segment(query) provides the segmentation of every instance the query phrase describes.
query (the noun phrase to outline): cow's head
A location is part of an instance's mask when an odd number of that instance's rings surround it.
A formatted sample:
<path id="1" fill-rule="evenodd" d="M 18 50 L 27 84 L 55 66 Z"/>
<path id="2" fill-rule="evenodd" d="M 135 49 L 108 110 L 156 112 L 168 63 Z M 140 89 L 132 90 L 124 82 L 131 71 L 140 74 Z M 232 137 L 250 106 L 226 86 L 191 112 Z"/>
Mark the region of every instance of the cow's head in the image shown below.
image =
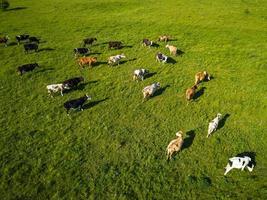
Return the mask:
<path id="1" fill-rule="evenodd" d="M 91 100 L 91 95 L 90 97 L 87 93 L 85 96 L 87 97 L 87 100 Z"/>
<path id="2" fill-rule="evenodd" d="M 218 113 L 217 116 L 219 120 L 222 118 L 222 114 Z"/>
<path id="3" fill-rule="evenodd" d="M 183 133 L 181 130 L 177 132 L 176 135 L 178 137 L 182 137 Z"/>

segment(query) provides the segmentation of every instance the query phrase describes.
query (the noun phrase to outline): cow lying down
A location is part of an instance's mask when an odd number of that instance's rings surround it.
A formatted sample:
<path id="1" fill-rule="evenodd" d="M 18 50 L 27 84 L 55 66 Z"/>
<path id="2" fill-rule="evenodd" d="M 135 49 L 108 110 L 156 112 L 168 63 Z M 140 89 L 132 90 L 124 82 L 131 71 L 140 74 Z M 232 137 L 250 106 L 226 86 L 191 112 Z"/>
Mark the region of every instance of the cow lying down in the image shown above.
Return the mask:
<path id="1" fill-rule="evenodd" d="M 231 170 L 235 168 L 237 169 L 241 169 L 243 171 L 245 167 L 246 167 L 251 173 L 254 167 L 254 163 L 253 165 L 252 160 L 251 158 L 247 156 L 242 156 L 244 157 L 234 157 L 230 158 L 226 167 L 225 166 L 225 171 L 224 175 L 225 175 Z"/>

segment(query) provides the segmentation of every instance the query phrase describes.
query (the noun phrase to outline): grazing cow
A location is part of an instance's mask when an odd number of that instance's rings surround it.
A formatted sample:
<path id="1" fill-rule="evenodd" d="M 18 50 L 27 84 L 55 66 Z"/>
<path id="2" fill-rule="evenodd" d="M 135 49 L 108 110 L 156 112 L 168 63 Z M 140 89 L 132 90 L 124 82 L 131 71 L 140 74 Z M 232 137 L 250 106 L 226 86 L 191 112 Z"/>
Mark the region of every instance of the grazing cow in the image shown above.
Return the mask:
<path id="1" fill-rule="evenodd" d="M 144 100 L 154 95 L 154 93 L 160 88 L 160 84 L 158 81 L 157 83 L 153 83 L 152 85 L 147 86 L 142 90 L 143 94 Z"/>
<path id="2" fill-rule="evenodd" d="M 19 45 L 21 41 L 27 41 L 29 39 L 29 35 L 24 34 L 22 35 L 17 35 L 16 38 L 18 45 Z"/>
<path id="3" fill-rule="evenodd" d="M 83 105 L 87 100 L 91 100 L 91 96 L 88 96 L 86 93 L 86 95 L 77 99 L 70 100 L 64 103 L 64 106 L 66 110 L 68 115 L 69 115 L 69 110 L 72 109 L 76 109 L 78 108 L 79 110 L 83 110 Z"/>
<path id="4" fill-rule="evenodd" d="M 96 38 L 87 38 L 83 40 L 84 46 L 83 44 L 84 48 L 86 45 L 92 45 L 94 41 L 98 41 L 97 40 Z"/>
<path id="5" fill-rule="evenodd" d="M 143 81 L 145 76 L 149 73 L 149 71 L 145 69 L 138 69 L 134 71 L 133 80 L 142 80 Z"/>
<path id="6" fill-rule="evenodd" d="M 202 71 L 204 72 L 200 72 L 196 73 L 195 78 L 195 84 L 197 84 L 203 81 L 204 80 L 210 80 L 210 75 L 206 72 L 208 71 Z"/>
<path id="7" fill-rule="evenodd" d="M 170 54 L 175 55 L 177 55 L 177 47 L 170 45 L 169 46 L 167 43 L 166 48 L 168 48 L 170 52 Z"/>
<path id="8" fill-rule="evenodd" d="M 158 41 L 162 41 L 166 42 L 170 40 L 171 38 L 172 37 L 165 35 L 161 35 L 163 36 L 159 36 Z"/>
<path id="9" fill-rule="evenodd" d="M 89 49 L 87 48 L 76 48 L 74 49 L 75 57 L 77 57 L 77 55 L 81 55 L 85 56 L 85 54 L 89 53 Z"/>
<path id="10" fill-rule="evenodd" d="M 121 49 L 122 47 L 122 42 L 118 41 L 112 41 L 108 42 L 109 47 L 108 45 L 109 49 L 113 48 L 116 49 Z"/>
<path id="11" fill-rule="evenodd" d="M 63 91 L 66 89 L 71 89 L 68 87 L 64 86 L 64 84 L 60 83 L 62 84 L 54 84 L 48 85 L 46 86 L 48 91 L 48 94 L 52 97 L 53 97 L 53 93 L 60 92 L 62 97 L 63 95 Z"/>
<path id="12" fill-rule="evenodd" d="M 186 98 L 188 101 L 192 99 L 193 99 L 193 98 L 195 94 L 195 92 L 198 87 L 199 86 L 196 85 L 192 86 L 193 87 L 187 89 L 186 92 Z"/>
<path id="13" fill-rule="evenodd" d="M 215 132 L 218 127 L 219 123 L 222 118 L 222 114 L 218 113 L 216 118 L 213 119 L 209 124 L 207 137 L 208 137 L 212 134 L 211 133 Z"/>
<path id="14" fill-rule="evenodd" d="M 234 157 L 230 158 L 226 167 L 225 166 L 225 171 L 224 175 L 225 175 L 231 170 L 235 168 L 237 169 L 241 169 L 243 171 L 245 167 L 251 172 L 253 171 L 254 165 L 251 158 L 247 156 L 242 156 L 244 157 Z"/>
<path id="15" fill-rule="evenodd" d="M 84 65 L 87 65 L 91 67 L 91 65 L 96 63 L 97 62 L 97 58 L 95 57 L 83 57 L 78 59 L 78 64 L 79 62 L 80 67 L 84 67 Z"/>
<path id="16" fill-rule="evenodd" d="M 167 150 L 167 160 L 171 159 L 171 158 L 173 154 L 174 153 L 180 151 L 182 147 L 184 141 L 182 135 L 184 134 L 182 133 L 184 132 L 180 131 L 176 133 L 177 138 L 172 140 L 167 147 L 166 152 Z"/>
<path id="17" fill-rule="evenodd" d="M 38 44 L 34 43 L 27 43 L 29 44 L 24 44 L 24 47 L 25 53 L 29 53 L 27 52 L 32 51 L 34 50 L 36 53 L 38 50 Z"/>
<path id="18" fill-rule="evenodd" d="M 9 39 L 9 37 L 7 36 L 3 36 L 5 37 L 0 37 L 0 43 L 3 44 L 4 42 L 5 46 L 6 47 L 7 47 L 7 43 Z"/>
<path id="19" fill-rule="evenodd" d="M 160 52 L 159 51 L 156 55 L 156 59 L 159 63 L 160 62 L 166 63 L 168 58 L 168 57 Z"/>
<path id="20" fill-rule="evenodd" d="M 143 39 L 143 43 L 142 44 L 143 46 L 147 46 L 151 47 L 153 45 L 153 41 L 151 41 L 148 39 Z"/>
<path id="21" fill-rule="evenodd" d="M 122 54 L 114 56 L 110 56 L 108 59 L 108 64 L 111 65 L 116 64 L 116 62 L 119 66 L 119 62 L 122 58 L 126 58 L 126 57 L 122 52 Z"/>
<path id="22" fill-rule="evenodd" d="M 76 78 L 69 79 L 64 81 L 63 84 L 65 88 L 73 89 L 75 86 L 76 88 L 79 83 L 84 81 L 84 78 L 82 77 L 74 77 Z"/>
<path id="23" fill-rule="evenodd" d="M 26 73 L 26 72 L 34 70 L 37 66 L 38 67 L 40 66 L 36 63 L 32 63 L 30 64 L 26 64 L 18 67 L 17 70 L 18 74 L 21 75 L 24 73 Z"/>
<path id="24" fill-rule="evenodd" d="M 36 43 L 38 43 L 39 45 L 40 40 L 36 37 L 32 36 L 28 38 L 29 42 Z"/>

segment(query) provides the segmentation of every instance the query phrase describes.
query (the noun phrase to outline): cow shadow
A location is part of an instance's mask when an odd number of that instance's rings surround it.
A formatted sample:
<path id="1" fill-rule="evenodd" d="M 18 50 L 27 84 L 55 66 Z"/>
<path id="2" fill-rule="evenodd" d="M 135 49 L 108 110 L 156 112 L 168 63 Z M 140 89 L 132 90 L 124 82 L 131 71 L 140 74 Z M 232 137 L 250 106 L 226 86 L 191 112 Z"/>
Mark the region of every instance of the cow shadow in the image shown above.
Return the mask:
<path id="1" fill-rule="evenodd" d="M 131 59 L 120 61 L 120 65 L 125 63 L 137 60 L 138 59 L 134 58 L 132 59 Z"/>
<path id="2" fill-rule="evenodd" d="M 47 51 L 54 51 L 56 49 L 52 48 L 48 48 L 50 47 L 46 48 L 42 48 L 38 50 L 38 52 Z"/>
<path id="3" fill-rule="evenodd" d="M 88 103 L 83 106 L 84 111 L 85 110 L 93 107 L 99 104 L 100 103 L 105 101 L 109 99 L 110 98 L 106 98 L 101 100 L 95 101 L 93 101 Z"/>
<path id="4" fill-rule="evenodd" d="M 225 124 L 228 117 L 230 117 L 230 113 L 229 115 L 228 113 L 223 116 L 225 117 L 223 117 L 218 125 L 218 126 L 217 130 L 221 129 Z"/>
<path id="5" fill-rule="evenodd" d="M 176 54 L 178 56 L 182 56 L 185 52 L 181 50 L 177 49 Z"/>
<path id="6" fill-rule="evenodd" d="M 207 87 L 203 87 L 201 88 L 197 91 L 193 97 L 193 100 L 196 100 L 203 95 L 206 88 Z"/>
<path id="7" fill-rule="evenodd" d="M 255 168 L 256 164 L 256 153 L 254 152 L 243 152 L 238 154 L 237 153 L 236 157 L 242 157 L 247 156 L 251 158 L 251 160 L 250 164 L 253 164 Z"/>
<path id="8" fill-rule="evenodd" d="M 154 75 L 158 73 L 156 72 L 151 72 L 153 73 L 148 73 L 145 77 L 145 79 L 147 79 L 154 76 Z"/>
<path id="9" fill-rule="evenodd" d="M 153 47 L 158 48 L 160 45 L 156 43 L 154 43 L 150 46 Z"/>
<path id="10" fill-rule="evenodd" d="M 100 65 L 107 65 L 108 63 L 109 62 L 101 61 L 97 61 L 94 65 L 93 63 L 93 67 L 96 67 Z"/>
<path id="11" fill-rule="evenodd" d="M 103 53 L 97 52 L 91 52 L 90 55 L 101 55 Z"/>
<path id="12" fill-rule="evenodd" d="M 130 45 L 125 45 L 120 48 L 132 48 L 134 46 Z"/>
<path id="13" fill-rule="evenodd" d="M 6 45 L 8 46 L 17 46 L 19 44 L 16 42 L 11 42 Z"/>
<path id="14" fill-rule="evenodd" d="M 6 9 L 3 11 L 14 11 L 27 9 L 27 7 L 16 7 L 14 8 Z"/>
<path id="15" fill-rule="evenodd" d="M 168 57 L 167 62 L 167 63 L 174 64 L 178 62 L 171 57 Z"/>
<path id="16" fill-rule="evenodd" d="M 185 134 L 188 136 L 184 139 L 183 147 L 182 145 L 182 150 L 190 147 L 193 143 L 195 136 L 195 131 L 193 130 L 189 131 Z"/>
<path id="17" fill-rule="evenodd" d="M 158 90 L 155 92 L 154 97 L 161 95 L 169 86 L 170 88 L 170 85 L 165 85 L 167 86 L 162 87 Z"/>

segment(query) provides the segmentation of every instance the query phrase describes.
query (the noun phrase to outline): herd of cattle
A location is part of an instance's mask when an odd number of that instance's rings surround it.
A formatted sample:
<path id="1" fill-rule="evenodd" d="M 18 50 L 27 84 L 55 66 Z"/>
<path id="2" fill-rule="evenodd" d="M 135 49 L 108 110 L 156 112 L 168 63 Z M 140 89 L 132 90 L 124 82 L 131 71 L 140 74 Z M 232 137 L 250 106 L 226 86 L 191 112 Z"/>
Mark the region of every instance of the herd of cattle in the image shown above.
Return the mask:
<path id="1" fill-rule="evenodd" d="M 83 47 L 73 49 L 76 58 L 78 56 L 84 56 L 78 58 L 78 62 L 79 66 L 83 67 L 86 65 L 91 66 L 97 63 L 97 57 L 84 57 L 91 52 L 86 46 L 91 45 L 98 40 L 95 38 L 87 38 L 83 40 Z M 61 83 L 47 85 L 48 94 L 52 97 L 54 93 L 59 93 L 63 96 L 64 90 L 71 90 L 76 88 L 78 84 L 84 81 L 84 77 L 75 77 L 70 79 L 66 80 Z M 251 173 L 256 162 L 247 155 L 243 155 L 230 158 L 226 167 L 224 175 L 226 175 L 231 169 L 235 168 L 244 170 L 245 166 Z M 23 46 L 26 53 L 33 51 L 38 52 L 38 47 L 40 40 L 36 37 L 24 34 L 15 36 L 18 45 L 24 42 Z M 186 90 L 186 99 L 189 101 L 193 99 L 199 84 L 204 81 L 209 81 L 211 78 L 210 73 L 203 71 L 196 73 L 194 85 Z M 183 131 L 176 132 L 177 137 L 171 141 L 167 147 L 167 159 L 171 159 L 172 155 L 181 150 L 184 142 L 183 137 Z M 70 109 L 76 109 L 83 110 L 83 105 L 87 100 L 91 100 L 91 96 L 87 95 L 87 94 L 79 98 L 70 100 L 63 104 L 68 116 Z M 145 87 L 142 91 L 144 100 L 146 100 L 154 95 L 156 91 L 160 89 L 160 83 L 157 82 Z M 218 113 L 216 117 L 209 124 L 207 138 L 217 129 L 222 118 L 222 114 Z M 18 74 L 20 75 L 33 70 L 40 66 L 36 63 L 20 65 L 17 69 Z M 139 81 L 143 81 L 150 71 L 146 69 L 135 69 L 133 75 L 133 80 Z M 126 57 L 123 53 L 115 56 L 110 56 L 106 62 L 110 65 L 119 64 L 121 59 L 126 58 Z M 123 43 L 119 41 L 112 41 L 108 42 L 108 49 L 119 49 L 123 48 Z M 156 52 L 156 61 L 164 63 L 168 63 L 168 56 L 160 52 Z M 172 45 L 167 44 L 165 47 L 169 49 L 170 55 L 177 56 L 178 48 Z M 150 48 L 156 44 L 152 41 L 148 39 L 143 39 L 142 45 Z M 171 40 L 171 36 L 163 35 L 158 38 L 158 42 L 167 42 Z M 7 48 L 10 37 L 6 36 L 4 37 L 0 37 L 0 44 L 4 44 Z"/>

